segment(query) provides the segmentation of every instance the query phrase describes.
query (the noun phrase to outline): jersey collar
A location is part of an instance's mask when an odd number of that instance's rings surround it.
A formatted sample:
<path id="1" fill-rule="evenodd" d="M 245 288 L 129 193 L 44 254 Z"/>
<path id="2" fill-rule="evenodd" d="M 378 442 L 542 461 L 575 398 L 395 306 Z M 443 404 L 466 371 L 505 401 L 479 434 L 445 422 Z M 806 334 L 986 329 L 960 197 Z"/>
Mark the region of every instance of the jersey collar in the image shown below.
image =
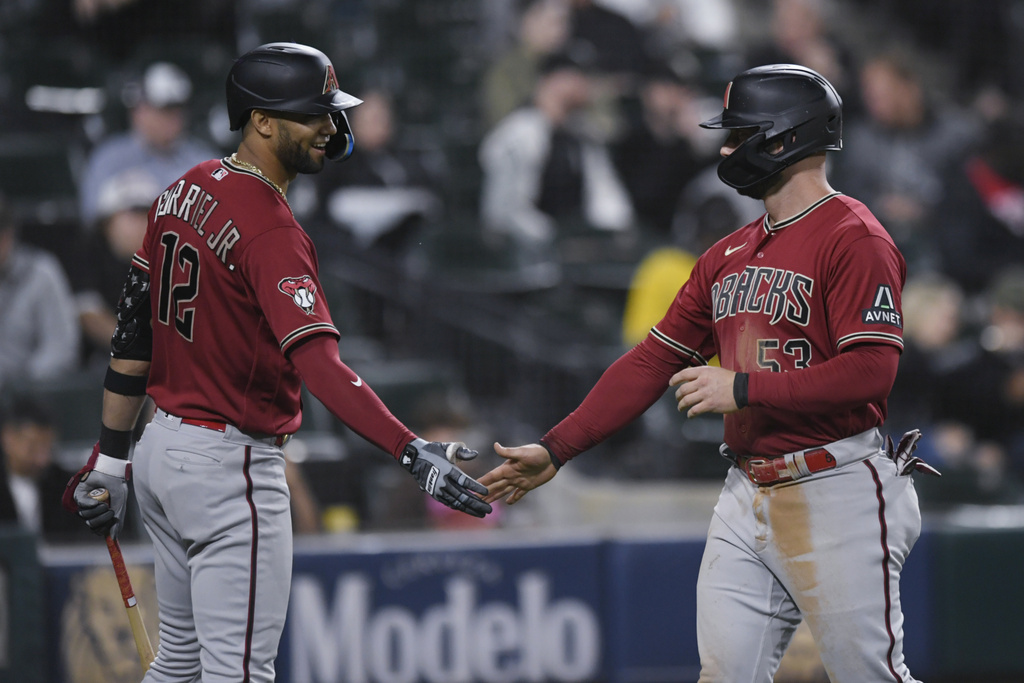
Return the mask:
<path id="1" fill-rule="evenodd" d="M 769 215 L 766 213 L 763 219 L 763 229 L 766 234 L 780 230 L 796 222 L 805 217 L 817 208 L 832 198 L 843 194 L 839 192 L 833 192 L 824 196 L 799 213 L 792 217 L 774 224 L 771 224 Z"/>

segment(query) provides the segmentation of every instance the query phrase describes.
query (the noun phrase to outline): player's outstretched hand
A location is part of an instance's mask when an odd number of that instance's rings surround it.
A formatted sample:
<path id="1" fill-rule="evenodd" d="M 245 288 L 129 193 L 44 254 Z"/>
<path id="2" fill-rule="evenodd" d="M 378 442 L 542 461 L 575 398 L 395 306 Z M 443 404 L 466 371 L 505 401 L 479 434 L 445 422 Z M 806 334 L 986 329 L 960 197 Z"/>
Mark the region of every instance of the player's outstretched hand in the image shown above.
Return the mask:
<path id="1" fill-rule="evenodd" d="M 506 502 L 511 505 L 523 498 L 528 491 L 538 487 L 551 480 L 557 472 L 545 447 L 539 444 L 529 444 L 517 447 L 506 447 L 496 442 L 494 446 L 495 452 L 506 460 L 505 462 L 479 478 L 479 482 L 487 487 L 486 501 L 491 502 L 507 497 Z"/>
<path id="2" fill-rule="evenodd" d="M 125 520 L 128 492 L 128 483 L 131 473 L 131 462 L 99 453 L 98 442 L 94 447 L 91 455 L 85 466 L 69 480 L 62 498 L 63 507 L 69 511 L 78 514 L 96 535 L 108 536 L 116 540 Z M 89 493 L 104 488 L 109 494 L 109 499 L 98 500 Z"/>
<path id="3" fill-rule="evenodd" d="M 700 366 L 687 368 L 674 374 L 668 383 L 676 389 L 675 394 L 678 410 L 686 413 L 688 418 L 707 413 L 731 413 L 739 410 L 734 397 L 733 388 L 736 372 L 715 366 Z"/>
<path id="4" fill-rule="evenodd" d="M 474 459 L 478 453 L 460 442 L 428 442 L 423 439 L 417 439 L 407 445 L 400 458 L 400 462 L 417 480 L 421 489 L 450 508 L 481 518 L 492 511 L 492 507 L 479 497 L 487 494 L 487 489 L 457 467 L 454 463 Z"/>

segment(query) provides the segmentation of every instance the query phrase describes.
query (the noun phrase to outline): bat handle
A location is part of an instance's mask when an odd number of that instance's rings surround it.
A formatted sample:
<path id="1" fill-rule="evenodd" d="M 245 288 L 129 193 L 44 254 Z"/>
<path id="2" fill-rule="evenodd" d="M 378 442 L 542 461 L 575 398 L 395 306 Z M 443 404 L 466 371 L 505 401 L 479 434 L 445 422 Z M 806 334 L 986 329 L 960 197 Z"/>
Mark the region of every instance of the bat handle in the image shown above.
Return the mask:
<path id="1" fill-rule="evenodd" d="M 95 500 L 99 502 L 108 502 L 110 497 L 109 491 L 105 488 L 97 488 L 90 491 L 88 495 Z"/>
<path id="2" fill-rule="evenodd" d="M 105 539 L 114 569 L 122 599 L 127 612 L 130 624 L 142 666 L 144 671 L 148 671 L 150 665 L 154 658 L 154 652 L 139 611 L 137 602 L 118 541 L 107 534 Z M 110 497 L 108 489 L 98 488 L 88 492 L 90 497 L 100 502 L 108 502 Z"/>

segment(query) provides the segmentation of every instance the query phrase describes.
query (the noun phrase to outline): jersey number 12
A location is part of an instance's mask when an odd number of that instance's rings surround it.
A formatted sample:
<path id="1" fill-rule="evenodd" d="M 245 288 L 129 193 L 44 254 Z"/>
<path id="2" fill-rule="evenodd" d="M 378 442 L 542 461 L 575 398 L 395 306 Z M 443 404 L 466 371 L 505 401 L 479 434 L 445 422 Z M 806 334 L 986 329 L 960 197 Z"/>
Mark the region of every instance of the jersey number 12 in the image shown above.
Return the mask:
<path id="1" fill-rule="evenodd" d="M 162 324 L 169 325 L 172 318 L 176 329 L 180 335 L 190 343 L 193 339 L 193 331 L 195 306 L 185 306 L 195 300 L 198 293 L 200 262 L 200 256 L 197 250 L 188 242 L 179 245 L 180 236 L 172 231 L 162 234 L 160 241 L 163 249 L 157 319 Z"/>

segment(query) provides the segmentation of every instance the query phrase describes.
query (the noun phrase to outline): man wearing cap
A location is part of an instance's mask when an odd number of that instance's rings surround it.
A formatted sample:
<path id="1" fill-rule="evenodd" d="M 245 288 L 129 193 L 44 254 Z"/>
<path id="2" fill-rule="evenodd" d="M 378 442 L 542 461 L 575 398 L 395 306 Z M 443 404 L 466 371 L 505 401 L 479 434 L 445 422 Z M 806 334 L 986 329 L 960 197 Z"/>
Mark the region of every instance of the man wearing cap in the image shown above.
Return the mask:
<path id="1" fill-rule="evenodd" d="M 109 359 L 110 340 L 116 326 L 115 311 L 133 255 L 142 245 L 147 226 L 147 214 L 155 198 L 164 190 L 143 167 L 135 167 L 122 170 L 103 181 L 94 200 L 96 205 L 94 228 L 80 235 L 78 248 L 68 255 L 66 267 L 74 295 L 83 342 L 83 360 L 87 366 L 97 362 L 105 366 Z"/>
<path id="2" fill-rule="evenodd" d="M 130 130 L 114 135 L 99 143 L 93 151 L 80 183 L 80 219 L 87 230 L 92 230 L 98 217 L 97 210 L 101 189 L 106 181 L 127 169 L 138 169 L 148 174 L 160 191 L 197 163 L 218 156 L 218 152 L 202 140 L 187 134 L 187 106 L 192 96 L 192 84 L 187 74 L 179 67 L 168 62 L 155 62 L 146 68 L 140 79 L 128 83 L 123 90 L 122 99 L 128 110 Z"/>

